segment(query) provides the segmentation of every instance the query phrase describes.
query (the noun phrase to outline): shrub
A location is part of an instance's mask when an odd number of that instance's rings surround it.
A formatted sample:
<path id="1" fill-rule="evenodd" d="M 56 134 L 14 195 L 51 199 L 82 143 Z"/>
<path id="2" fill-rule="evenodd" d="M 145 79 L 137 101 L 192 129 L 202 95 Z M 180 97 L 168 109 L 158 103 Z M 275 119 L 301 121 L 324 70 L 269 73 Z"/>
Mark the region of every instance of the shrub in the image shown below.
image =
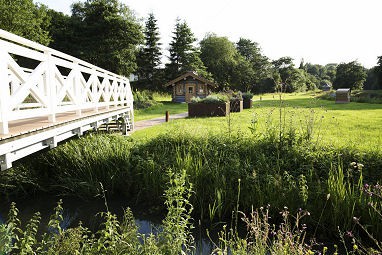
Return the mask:
<path id="1" fill-rule="evenodd" d="M 191 101 L 191 103 L 206 103 L 210 104 L 219 103 L 224 103 L 228 101 L 228 100 L 227 96 L 219 94 L 214 94 L 216 95 L 210 95 L 205 98 L 193 97 Z"/>
<path id="2" fill-rule="evenodd" d="M 148 108 L 155 105 L 156 105 L 160 104 L 154 100 L 153 92 L 145 90 L 143 91 L 137 91 L 133 92 L 134 104 L 135 109 L 143 109 Z"/>
<path id="3" fill-rule="evenodd" d="M 248 98 L 248 100 L 252 99 L 254 95 L 250 92 L 246 92 L 242 94 L 242 98 L 247 100 Z"/>
<path id="4" fill-rule="evenodd" d="M 232 92 L 228 94 L 228 96 L 231 102 L 232 101 L 243 100 L 242 93 L 243 92 L 238 91 L 240 92 Z"/>

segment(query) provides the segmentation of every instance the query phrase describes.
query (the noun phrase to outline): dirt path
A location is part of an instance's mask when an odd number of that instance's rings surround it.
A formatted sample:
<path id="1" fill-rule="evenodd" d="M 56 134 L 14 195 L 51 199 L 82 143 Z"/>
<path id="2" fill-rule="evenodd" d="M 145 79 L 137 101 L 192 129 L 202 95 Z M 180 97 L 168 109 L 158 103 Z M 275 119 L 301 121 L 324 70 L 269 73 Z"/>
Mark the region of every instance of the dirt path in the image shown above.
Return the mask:
<path id="1" fill-rule="evenodd" d="M 143 129 L 157 125 L 165 122 L 165 116 L 161 117 L 160 117 L 148 120 L 144 120 L 135 122 L 134 127 L 134 131 L 135 131 Z M 188 112 L 184 112 L 184 113 L 170 115 L 170 119 L 169 121 L 176 119 L 184 118 L 188 117 Z"/>

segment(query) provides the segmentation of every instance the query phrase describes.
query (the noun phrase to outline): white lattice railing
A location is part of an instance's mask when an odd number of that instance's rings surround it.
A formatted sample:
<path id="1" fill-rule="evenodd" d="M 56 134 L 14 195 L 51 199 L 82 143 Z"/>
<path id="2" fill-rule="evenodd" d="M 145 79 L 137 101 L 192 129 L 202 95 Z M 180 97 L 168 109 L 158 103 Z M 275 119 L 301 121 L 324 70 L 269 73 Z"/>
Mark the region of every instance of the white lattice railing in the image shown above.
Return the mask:
<path id="1" fill-rule="evenodd" d="M 79 117 L 84 109 L 92 109 L 96 112 L 101 108 L 109 109 L 113 107 L 126 106 L 133 110 L 133 97 L 128 79 L 71 56 L 31 41 L 0 29 L 0 134 L 7 134 L 9 130 L 8 125 L 10 121 L 36 117 L 47 116 L 50 122 L 55 122 L 57 113 L 75 111 Z"/>

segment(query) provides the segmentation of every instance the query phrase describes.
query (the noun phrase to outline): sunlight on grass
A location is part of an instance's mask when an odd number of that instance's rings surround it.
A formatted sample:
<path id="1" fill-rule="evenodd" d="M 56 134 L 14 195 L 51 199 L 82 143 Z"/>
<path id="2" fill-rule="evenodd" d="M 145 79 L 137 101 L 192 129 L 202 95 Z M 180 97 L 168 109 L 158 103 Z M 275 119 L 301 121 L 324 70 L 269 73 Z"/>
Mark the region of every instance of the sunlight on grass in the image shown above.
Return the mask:
<path id="1" fill-rule="evenodd" d="M 332 101 L 321 100 L 314 97 L 312 93 L 308 94 L 284 94 L 282 102 L 278 99 L 278 95 L 274 94 L 268 94 L 261 96 L 254 96 L 254 107 L 239 113 L 232 113 L 230 117 L 196 118 L 190 118 L 172 121 L 168 123 L 136 132 L 131 136 L 138 139 L 151 138 L 164 133 L 179 130 L 200 136 L 210 133 L 215 133 L 228 134 L 230 129 L 231 134 L 236 134 L 248 136 L 252 136 L 250 129 L 255 119 L 257 123 L 257 133 L 263 132 L 280 122 L 280 110 L 281 108 L 282 117 L 281 121 L 288 125 L 294 125 L 297 131 L 304 132 L 309 125 L 314 137 L 313 142 L 321 143 L 338 147 L 348 146 L 365 149 L 377 149 L 381 147 L 382 143 L 382 104 L 376 104 L 358 103 L 340 104 L 336 104 Z M 176 103 L 173 107 L 174 111 L 187 111 L 187 104 L 176 105 Z M 153 110 L 151 116 L 158 114 Z M 164 110 L 163 107 L 157 111 Z"/>
<path id="2" fill-rule="evenodd" d="M 135 121 L 138 121 L 151 119 L 159 117 L 164 117 L 167 110 L 171 114 L 169 115 L 187 112 L 187 104 L 183 103 L 173 103 L 171 100 L 171 95 L 167 94 L 159 93 L 154 93 L 154 100 L 161 103 L 159 104 L 146 109 L 134 110 L 135 117 Z"/>

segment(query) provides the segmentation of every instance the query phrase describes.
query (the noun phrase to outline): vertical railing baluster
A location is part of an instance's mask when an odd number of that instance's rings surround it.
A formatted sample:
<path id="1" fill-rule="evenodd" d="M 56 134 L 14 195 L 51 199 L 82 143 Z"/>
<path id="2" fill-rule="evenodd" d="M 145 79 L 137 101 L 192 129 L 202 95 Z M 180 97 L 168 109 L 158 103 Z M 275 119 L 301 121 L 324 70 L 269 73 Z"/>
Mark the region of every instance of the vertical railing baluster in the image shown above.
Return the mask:
<path id="1" fill-rule="evenodd" d="M 10 94 L 10 82 L 8 76 L 8 55 L 5 51 L 0 49 L 0 134 L 8 134 L 9 132 L 8 120 L 8 116 L 10 109 L 9 110 Z"/>
<path id="2" fill-rule="evenodd" d="M 45 83 L 46 81 L 45 87 L 49 102 L 48 109 L 49 114 L 48 117 L 48 121 L 52 123 L 56 122 L 57 100 L 57 86 L 56 88 L 54 69 L 53 67 L 54 65 L 51 54 L 49 51 L 45 51 L 44 53 L 46 57 L 46 76 Z"/>
<path id="3" fill-rule="evenodd" d="M 93 78 L 91 87 L 92 95 L 92 99 L 94 107 L 94 111 L 97 112 L 98 112 L 98 101 L 100 100 L 97 100 L 98 94 L 98 82 L 99 82 L 96 69 L 94 68 L 93 68 L 91 73 L 91 77 Z"/>
<path id="4" fill-rule="evenodd" d="M 82 94 L 84 90 L 82 88 L 80 78 L 81 73 L 79 68 L 79 64 L 78 61 L 74 61 L 73 64 L 73 70 L 72 70 L 74 73 L 73 84 L 73 88 L 75 97 L 76 113 L 77 116 L 82 116 L 82 111 L 85 95 Z"/>

